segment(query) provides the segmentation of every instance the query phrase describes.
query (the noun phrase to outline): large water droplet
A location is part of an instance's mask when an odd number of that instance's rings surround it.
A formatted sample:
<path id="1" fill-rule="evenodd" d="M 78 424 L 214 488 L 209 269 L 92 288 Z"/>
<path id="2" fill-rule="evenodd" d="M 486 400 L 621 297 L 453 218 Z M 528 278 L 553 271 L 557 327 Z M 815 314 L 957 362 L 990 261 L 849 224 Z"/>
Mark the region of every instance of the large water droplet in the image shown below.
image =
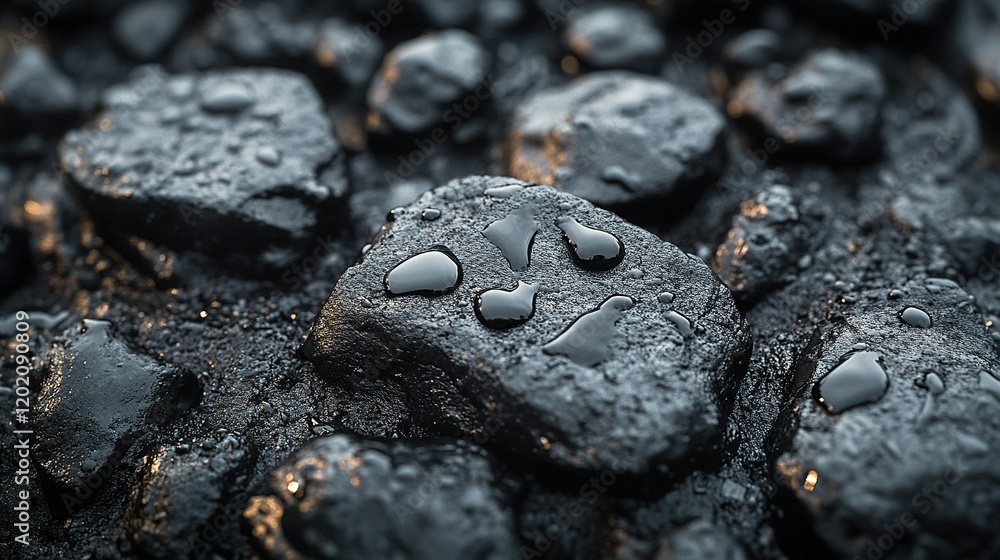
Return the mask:
<path id="1" fill-rule="evenodd" d="M 535 206 L 527 205 L 514 210 L 506 217 L 492 223 L 483 231 L 483 235 L 496 246 L 507 260 L 512 270 L 519 271 L 526 269 L 530 263 L 530 249 L 539 226 L 533 217 Z"/>
<path id="2" fill-rule="evenodd" d="M 606 270 L 612 268 L 623 261 L 625 250 L 624 244 L 617 237 L 610 233 L 582 225 L 573 218 L 564 216 L 557 219 L 557 225 L 563 232 L 563 237 L 570 251 L 571 256 L 577 265 L 590 270 Z"/>
<path id="3" fill-rule="evenodd" d="M 932 325 L 932 321 L 929 315 L 921 309 L 914 307 L 908 307 L 899 314 L 901 320 L 911 326 L 922 328 L 930 328 Z"/>
<path id="4" fill-rule="evenodd" d="M 391 296 L 411 295 L 438 296 L 452 292 L 462 281 L 462 271 L 460 262 L 448 248 L 440 245 L 408 258 L 398 264 L 385 275 L 383 283 L 386 293 Z"/>
<path id="5" fill-rule="evenodd" d="M 611 354 L 611 343 L 616 332 L 614 325 L 623 315 L 624 311 L 634 306 L 634 300 L 629 296 L 615 295 L 606 299 L 598 308 L 579 317 L 564 331 L 550 342 L 542 347 L 544 353 L 552 355 L 562 355 L 581 365 L 594 366 L 608 359 Z"/>
<path id="6" fill-rule="evenodd" d="M 827 411 L 833 414 L 838 414 L 856 406 L 877 401 L 883 396 L 889 386 L 889 379 L 882 365 L 881 357 L 877 352 L 861 351 L 851 354 L 816 383 L 813 390 L 814 396 Z"/>
<path id="7" fill-rule="evenodd" d="M 663 315 L 674 324 L 682 335 L 686 337 L 694 335 L 694 331 L 691 322 L 688 318 L 674 310 L 670 310 Z"/>
<path id="8" fill-rule="evenodd" d="M 442 213 L 441 210 L 434 208 L 427 208 L 422 211 L 421 215 L 421 219 L 425 221 L 432 221 L 436 220 L 441 217 Z"/>
<path id="9" fill-rule="evenodd" d="M 487 327 L 497 329 L 509 328 L 522 324 L 527 321 L 533 316 L 535 309 L 535 297 L 539 289 L 538 284 L 529 284 L 519 281 L 517 287 L 511 291 L 496 289 L 487 290 L 476 296 L 474 303 L 474 308 L 477 318 Z"/>

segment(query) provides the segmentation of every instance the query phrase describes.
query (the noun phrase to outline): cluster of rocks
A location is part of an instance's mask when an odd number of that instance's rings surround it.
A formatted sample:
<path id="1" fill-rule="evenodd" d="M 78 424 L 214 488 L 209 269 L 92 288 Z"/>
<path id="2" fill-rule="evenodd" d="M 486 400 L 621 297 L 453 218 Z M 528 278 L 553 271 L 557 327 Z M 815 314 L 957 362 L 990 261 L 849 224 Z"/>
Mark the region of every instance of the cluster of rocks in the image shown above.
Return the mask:
<path id="1" fill-rule="evenodd" d="M 54 15 L 25 0 L 0 9 L 18 39 L 0 50 L 0 340 L 11 359 L 0 363 L 0 444 L 12 450 L 30 423 L 30 463 L 0 453 L 0 472 L 25 474 L 15 486 L 31 495 L 31 544 L 0 542 L 0 555 L 15 558 L 364 558 L 725 559 L 997 557 L 1000 544 L 989 522 L 1000 504 L 997 458 L 1000 397 L 1000 172 L 990 157 L 1000 86 L 992 53 L 1000 52 L 1000 12 L 990 2 L 830 0 L 759 6 L 744 2 L 597 3 L 507 0 L 356 0 L 346 3 L 126 0 L 62 4 Z M 19 498 L 8 492 L 0 502 L 11 513 Z M 29 423 L 10 415 L 27 407 Z"/>

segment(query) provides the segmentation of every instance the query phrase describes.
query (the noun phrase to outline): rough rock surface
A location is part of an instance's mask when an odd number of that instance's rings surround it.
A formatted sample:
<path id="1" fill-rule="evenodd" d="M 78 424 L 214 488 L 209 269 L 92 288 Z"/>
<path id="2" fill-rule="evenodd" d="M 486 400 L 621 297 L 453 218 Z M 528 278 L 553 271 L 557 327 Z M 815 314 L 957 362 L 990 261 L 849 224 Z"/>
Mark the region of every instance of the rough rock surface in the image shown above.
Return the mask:
<path id="1" fill-rule="evenodd" d="M 160 559 L 197 557 L 213 550 L 225 550 L 220 546 L 220 528 L 237 523 L 241 512 L 233 504 L 233 496 L 247 483 L 247 471 L 253 455 L 246 441 L 239 435 L 220 430 L 217 434 L 194 442 L 163 446 L 146 457 L 140 469 L 137 485 L 131 499 L 127 504 L 123 526 L 125 535 L 142 557 Z"/>
<path id="2" fill-rule="evenodd" d="M 509 500 L 500 486 L 490 458 L 480 449 L 461 442 L 368 440 L 344 434 L 337 434 L 310 441 L 270 474 L 267 492 L 251 497 L 243 514 L 246 531 L 265 558 L 299 557 L 357 559 L 383 558 L 499 560 L 519 558 Z"/>
<path id="3" fill-rule="evenodd" d="M 470 177 L 429 192 L 398 213 L 372 244 L 360 263 L 347 271 L 318 316 L 305 350 L 331 383 L 344 385 L 359 394 L 403 398 L 417 422 L 431 430 L 488 439 L 491 444 L 527 457 L 576 468 L 599 469 L 617 466 L 633 472 L 675 467 L 711 450 L 721 435 L 731 392 L 741 376 L 751 343 L 747 330 L 727 291 L 702 261 L 571 195 L 505 178 Z M 403 260 L 439 246 L 445 246 L 461 264 L 457 286 L 427 287 L 448 294 L 434 298 L 418 295 L 386 296 L 397 278 L 386 274 Z M 472 309 L 475 296 L 488 289 L 513 289 L 519 280 L 537 286 L 534 317 L 519 327 L 498 332 L 479 324 Z M 577 235 L 561 218 L 569 216 L 584 226 L 609 232 L 624 244 L 624 261 L 608 270 L 590 270 L 574 265 L 560 226 Z M 441 210 L 440 217 L 430 222 L 420 217 L 426 207 Z M 585 314 L 576 329 L 567 328 Z"/>
<path id="4" fill-rule="evenodd" d="M 832 49 L 809 53 L 783 77 L 775 79 L 763 70 L 751 72 L 736 86 L 728 105 L 730 114 L 750 120 L 759 130 L 758 139 L 764 150 L 772 154 L 782 148 L 787 152 L 797 152 L 828 161 L 841 162 L 872 160 L 881 150 L 881 112 L 886 92 L 886 85 L 879 68 L 862 56 Z"/>
<path id="5" fill-rule="evenodd" d="M 627 4 L 622 6 L 610 5 L 601 5 L 591 8 L 582 8 L 572 12 L 563 37 L 564 43 L 575 56 L 596 69 L 619 69 L 650 72 L 656 70 L 666 46 L 666 42 L 661 31 L 657 27 L 652 15 L 642 7 Z"/>
<path id="6" fill-rule="evenodd" d="M 88 211 L 103 230 L 133 235 L 176 249 L 192 248 L 249 268 L 285 266 L 315 246 L 317 235 L 337 228 L 337 198 L 346 192 L 343 162 L 314 90 L 299 74 L 269 70 L 238 70 L 169 77 L 152 87 L 142 81 L 110 89 L 105 96 L 106 110 L 89 127 L 67 134 L 62 151 L 62 165 Z"/>
<path id="7" fill-rule="evenodd" d="M 447 30 L 406 42 L 389 52 L 368 91 L 368 105 L 373 115 L 369 119 L 369 129 L 381 132 L 393 131 L 408 134 L 420 133 L 442 122 L 467 118 L 461 110 L 466 96 L 474 96 L 478 104 L 488 99 L 490 86 L 489 75 L 491 56 L 475 36 L 461 30 Z"/>
<path id="8" fill-rule="evenodd" d="M 200 401 L 202 391 L 200 383 L 194 375 L 163 364 L 133 350 L 107 322 L 86 320 L 82 324 L 70 328 L 47 356 L 45 378 L 39 399 L 37 421 L 39 466 L 50 486 L 50 501 L 72 513 L 89 498 L 93 486 L 87 479 L 107 480 L 109 473 L 121 467 L 121 459 L 139 432 L 167 425 Z"/>
<path id="9" fill-rule="evenodd" d="M 723 140 L 724 120 L 716 109 L 695 95 L 659 79 L 621 72 L 608 71 L 590 74 L 566 85 L 545 90 L 532 97 L 518 108 L 501 147 L 501 166 L 504 173 L 529 181 L 552 185 L 604 207 L 615 208 L 661 202 L 665 199 L 690 200 L 713 181 L 726 159 Z"/>
<path id="10" fill-rule="evenodd" d="M 924 277 L 881 290 L 857 292 L 847 302 L 846 313 L 822 326 L 796 367 L 796 376 L 804 391 L 797 403 L 797 427 L 775 468 L 786 499 L 796 503 L 785 511 L 797 511 L 804 529 L 809 526 L 835 556 L 880 556 L 892 550 L 892 557 L 952 557 L 985 558 L 998 554 L 1000 543 L 988 520 L 1000 503 L 1000 476 L 996 471 L 1000 401 L 1000 356 L 993 341 L 983 333 L 983 320 L 969 295 L 950 280 Z M 847 378 L 849 384 L 837 388 L 835 377 Z M 828 385 L 814 385 L 828 375 Z"/>

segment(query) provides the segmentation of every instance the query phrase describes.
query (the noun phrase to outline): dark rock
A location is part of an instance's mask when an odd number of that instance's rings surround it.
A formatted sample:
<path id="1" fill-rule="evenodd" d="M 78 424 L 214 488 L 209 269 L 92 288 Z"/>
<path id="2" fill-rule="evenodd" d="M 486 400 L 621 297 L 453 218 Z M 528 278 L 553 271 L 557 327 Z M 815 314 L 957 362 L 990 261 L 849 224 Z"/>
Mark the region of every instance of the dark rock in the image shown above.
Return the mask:
<path id="1" fill-rule="evenodd" d="M 106 482 L 112 472 L 119 469 L 125 453 L 140 433 L 166 425 L 200 402 L 202 391 L 199 381 L 194 375 L 163 364 L 133 350 L 106 321 L 85 320 L 80 326 L 70 328 L 46 356 L 43 386 L 38 400 L 37 417 L 38 464 L 48 484 L 49 503 L 71 514 Z M 98 489 L 94 490 L 93 480 L 98 480 Z"/>
<path id="2" fill-rule="evenodd" d="M 490 79 L 491 57 L 475 36 L 461 30 L 447 30 L 401 43 L 387 55 L 368 92 L 368 105 L 372 113 L 368 127 L 373 131 L 412 134 L 423 132 L 437 124 L 460 122 L 468 117 L 468 104 L 463 102 L 471 96 L 479 105 L 488 99 L 492 85 Z"/>
<path id="3" fill-rule="evenodd" d="M 360 264 L 348 270 L 316 319 L 305 351 L 331 382 L 365 394 L 404 395 L 416 421 L 434 431 L 488 439 L 496 446 L 561 465 L 591 469 L 617 467 L 634 472 L 677 465 L 715 446 L 728 411 L 729 393 L 742 375 L 751 340 L 728 292 L 702 261 L 571 195 L 505 178 L 469 177 L 427 193 L 405 208 L 376 238 Z M 382 283 L 387 272 L 408 257 L 443 244 L 458 258 L 462 268 L 461 283 L 450 294 L 434 298 L 420 296 L 386 297 Z M 499 331 L 486 328 L 476 318 L 471 307 L 476 296 L 487 289 L 515 287 L 517 280 L 540 283 L 535 317 L 518 327 Z M 609 232 L 625 244 L 624 262 L 606 271 L 587 270 L 574 265 L 556 219 L 568 215 L 585 226 Z M 523 224 L 535 223 L 538 231 L 527 244 L 529 266 L 519 274 L 511 271 L 513 259 L 481 233 L 496 220 L 510 219 L 513 212 Z M 441 216 L 432 222 L 421 219 L 423 208 L 441 209 Z M 671 304 L 660 303 L 656 296 L 667 289 L 677 295 Z M 503 243 L 505 251 L 526 250 L 518 243 Z"/>
<path id="4" fill-rule="evenodd" d="M 774 79 L 764 70 L 751 72 L 735 87 L 728 105 L 730 114 L 750 120 L 759 130 L 759 141 L 770 154 L 779 151 L 800 153 L 819 159 L 835 162 L 867 161 L 876 157 L 881 149 L 881 112 L 886 92 L 884 79 L 879 68 L 862 56 L 831 49 L 810 53 L 781 79 Z"/>
<path id="5" fill-rule="evenodd" d="M 692 522 L 666 536 L 654 556 L 653 560 L 677 560 L 698 558 L 705 560 L 745 560 L 746 555 L 741 547 L 725 531 L 706 520 L 700 519 Z"/>
<path id="6" fill-rule="evenodd" d="M 818 215 L 804 215 L 801 203 L 788 186 L 774 185 L 763 190 L 754 198 L 743 202 L 724 241 L 718 246 L 711 262 L 712 267 L 739 300 L 752 301 L 794 278 L 798 261 L 805 256 L 811 244 Z"/>
<path id="7" fill-rule="evenodd" d="M 160 447 L 156 452 L 146 457 L 140 469 L 136 488 L 126 507 L 123 531 L 141 557 L 158 559 L 204 557 L 212 550 L 223 550 L 236 544 L 218 542 L 220 531 L 228 526 L 237 527 L 242 512 L 232 501 L 233 494 L 241 491 L 246 483 L 251 454 L 246 441 L 240 436 L 223 430 L 214 436 L 193 444 L 187 443 Z"/>
<path id="8" fill-rule="evenodd" d="M 415 0 L 414 3 L 433 27 L 440 28 L 468 27 L 474 23 L 481 6 L 490 3 L 474 0 Z"/>
<path id="9" fill-rule="evenodd" d="M 504 172 L 521 179 L 553 185 L 601 206 L 617 208 L 640 204 L 647 210 L 650 203 L 672 198 L 690 200 L 715 178 L 725 159 L 723 118 L 709 103 L 662 80 L 623 72 L 601 72 L 585 76 L 566 86 L 544 90 L 519 107 L 502 146 L 501 166 Z"/>
<path id="10" fill-rule="evenodd" d="M 662 32 L 658 29 L 650 13 L 638 5 L 602 5 L 594 7 L 583 7 L 572 12 L 562 39 L 572 53 L 591 67 L 598 69 L 621 69 L 648 72 L 655 71 L 661 61 L 666 45 Z"/>
<path id="11" fill-rule="evenodd" d="M 982 318 L 967 293 L 950 280 L 927 278 L 851 294 L 843 314 L 818 330 L 810 347 L 798 361 L 796 376 L 804 391 L 796 403 L 797 425 L 786 452 L 778 459 L 776 470 L 789 523 L 798 527 L 796 539 L 819 538 L 808 547 L 821 555 L 823 546 L 838 557 L 928 558 L 933 557 L 985 558 L 997 554 L 997 536 L 988 520 L 1000 503 L 1000 475 L 996 472 L 1000 401 L 991 389 L 996 386 L 1000 360 L 995 343 L 984 333 Z M 915 307 L 929 314 L 932 324 L 928 329 L 908 324 L 899 312 Z M 812 387 L 818 380 L 836 378 L 854 377 L 852 383 L 835 387 Z M 865 395 L 871 376 L 887 379 Z"/>
<path id="12" fill-rule="evenodd" d="M 328 68 L 343 82 L 353 88 L 366 88 L 381 62 L 385 48 L 381 39 L 377 36 L 372 37 L 365 33 L 363 29 L 344 20 L 331 18 L 321 23 L 317 35 L 317 42 L 314 53 L 315 59 L 320 66 Z"/>
<path id="13" fill-rule="evenodd" d="M 262 557 L 275 559 L 295 557 L 358 559 L 381 558 L 444 559 L 511 559 L 519 557 L 508 496 L 499 489 L 490 458 L 482 451 L 466 444 L 415 440 L 399 441 L 365 440 L 342 433 L 311 441 L 271 473 L 266 494 L 251 497 L 243 516 L 247 535 Z"/>
<path id="14" fill-rule="evenodd" d="M 17 138 L 33 133 L 48 134 L 60 132 L 73 124 L 83 114 L 77 87 L 55 64 L 41 48 L 35 45 L 25 45 L 0 62 L 0 138 L 8 139 Z"/>
<path id="15" fill-rule="evenodd" d="M 343 161 L 314 90 L 301 76 L 287 71 L 219 71 L 198 77 L 186 75 L 166 78 L 154 88 L 138 82 L 110 89 L 105 98 L 106 109 L 91 126 L 68 134 L 61 153 L 63 167 L 89 213 L 104 230 L 134 235 L 176 250 L 191 248 L 247 268 L 282 267 L 314 248 L 317 237 L 338 227 L 339 197 L 347 193 Z"/>
<path id="16" fill-rule="evenodd" d="M 969 277 L 978 275 L 985 280 L 995 279 L 1000 272 L 997 268 L 997 259 L 1000 254 L 1000 219 L 994 219 L 966 216 L 949 221 L 946 227 L 950 230 L 948 242 L 953 256 L 961 271 Z"/>
<path id="17" fill-rule="evenodd" d="M 959 4 L 953 0 L 922 0 L 910 2 L 901 2 L 894 0 L 796 0 L 798 4 L 820 17 L 827 18 L 838 22 L 869 26 L 872 30 L 880 32 L 879 37 L 888 40 L 903 26 L 911 22 L 917 25 L 933 26 L 941 21 L 952 4 Z"/>
<path id="18" fill-rule="evenodd" d="M 136 61 L 149 61 L 162 54 L 180 30 L 186 19 L 187 11 L 185 3 L 168 0 L 142 0 L 127 5 L 116 14 L 112 26 L 116 41 Z"/>
<path id="19" fill-rule="evenodd" d="M 769 29 L 754 29 L 742 33 L 727 43 L 722 53 L 722 58 L 731 79 L 753 69 L 760 69 L 777 60 L 782 56 L 781 50 L 782 44 L 780 35 Z"/>

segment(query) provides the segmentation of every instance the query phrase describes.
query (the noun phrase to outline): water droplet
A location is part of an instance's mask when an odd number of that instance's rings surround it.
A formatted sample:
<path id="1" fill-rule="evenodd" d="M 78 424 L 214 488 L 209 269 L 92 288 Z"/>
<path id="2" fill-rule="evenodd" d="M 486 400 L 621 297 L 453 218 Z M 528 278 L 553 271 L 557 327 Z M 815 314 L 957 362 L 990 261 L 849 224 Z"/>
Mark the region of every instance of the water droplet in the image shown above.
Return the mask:
<path id="1" fill-rule="evenodd" d="M 626 274 L 627 277 L 633 279 L 641 279 L 644 275 L 643 271 L 639 269 L 630 269 Z"/>
<path id="2" fill-rule="evenodd" d="M 897 300 L 902 298 L 905 295 L 903 291 L 898 289 L 892 289 L 888 294 L 888 298 L 893 300 Z"/>
<path id="3" fill-rule="evenodd" d="M 539 289 L 539 284 L 529 284 L 519 281 L 517 287 L 510 291 L 499 289 L 487 290 L 476 296 L 474 303 L 474 308 L 477 318 L 487 327 L 497 329 L 510 328 L 525 323 L 533 316 L 535 309 L 535 297 Z"/>
<path id="4" fill-rule="evenodd" d="M 674 299 L 674 294 L 670 292 L 661 292 L 657 297 L 658 301 L 661 303 L 670 304 Z"/>
<path id="5" fill-rule="evenodd" d="M 989 372 L 982 369 L 979 374 L 979 386 L 992 395 L 1000 401 L 1000 380 Z"/>
<path id="6" fill-rule="evenodd" d="M 67 310 L 63 310 L 53 315 L 45 312 L 37 311 L 27 311 L 29 318 L 26 322 L 30 325 L 31 329 L 53 329 L 67 325 L 74 316 L 73 313 Z M 14 336 L 20 332 L 17 328 L 19 322 L 16 312 L 0 319 L 0 336 L 10 337 Z"/>
<path id="7" fill-rule="evenodd" d="M 405 213 L 405 207 L 397 207 L 392 209 L 387 213 L 386 218 L 386 222 L 393 222 Z"/>
<path id="8" fill-rule="evenodd" d="M 442 214 L 441 210 L 433 208 L 425 208 L 421 214 L 421 219 L 425 221 L 433 221 L 438 219 Z"/>
<path id="9" fill-rule="evenodd" d="M 246 85 L 232 82 L 220 82 L 209 87 L 201 94 L 201 105 L 204 110 L 212 112 L 233 112 L 249 107 L 257 101 Z"/>
<path id="10" fill-rule="evenodd" d="M 281 160 L 281 155 L 279 151 L 270 146 L 263 146 L 258 149 L 256 155 L 257 159 L 262 163 L 269 166 L 277 166 Z"/>
<path id="11" fill-rule="evenodd" d="M 507 260 L 512 270 L 517 271 L 526 269 L 530 263 L 530 249 L 539 226 L 533 217 L 535 207 L 527 205 L 514 210 L 506 217 L 492 223 L 482 232 L 485 237 L 500 249 L 501 253 Z"/>
<path id="12" fill-rule="evenodd" d="M 927 313 L 920 309 L 915 307 L 908 307 L 899 314 L 899 318 L 910 326 L 922 328 L 929 328 L 933 325 L 931 319 Z"/>
<path id="13" fill-rule="evenodd" d="M 919 414 L 917 420 L 917 425 L 925 425 L 934 414 L 936 404 L 934 398 L 944 392 L 945 386 L 940 377 L 935 373 L 929 373 L 921 380 L 916 381 L 916 385 L 928 391 L 923 408 Z"/>
<path id="14" fill-rule="evenodd" d="M 673 323 L 674 323 L 682 335 L 686 337 L 694 335 L 694 331 L 690 320 L 686 317 L 674 310 L 670 310 L 663 315 Z"/>
<path id="15" fill-rule="evenodd" d="M 624 257 L 625 249 L 624 245 L 617 237 L 610 233 L 582 225 L 572 217 L 559 217 L 556 224 L 563 232 L 563 237 L 569 249 L 574 262 L 580 267 L 592 270 L 607 270 L 621 263 Z"/>
<path id="16" fill-rule="evenodd" d="M 861 351 L 851 354 L 816 383 L 813 390 L 815 399 L 831 414 L 838 414 L 856 406 L 877 401 L 884 395 L 888 388 L 889 380 L 882 363 L 881 357 L 877 352 Z"/>
<path id="17" fill-rule="evenodd" d="M 521 185 L 508 185 L 506 186 L 489 188 L 484 191 L 484 194 L 496 198 L 509 198 L 521 191 L 524 187 Z"/>
<path id="18" fill-rule="evenodd" d="M 629 296 L 615 295 L 608 298 L 595 310 L 582 315 L 552 341 L 542 347 L 544 353 L 552 355 L 562 355 L 583 366 L 594 366 L 608 359 L 611 354 L 611 343 L 616 332 L 614 325 L 623 315 L 624 311 L 634 306 L 634 300 Z"/>
<path id="19" fill-rule="evenodd" d="M 439 296 L 452 292 L 462 281 L 462 271 L 460 262 L 448 248 L 440 245 L 408 258 L 398 264 L 385 275 L 383 282 L 386 293 L 390 296 L 413 295 L 422 295 L 430 297 Z"/>

